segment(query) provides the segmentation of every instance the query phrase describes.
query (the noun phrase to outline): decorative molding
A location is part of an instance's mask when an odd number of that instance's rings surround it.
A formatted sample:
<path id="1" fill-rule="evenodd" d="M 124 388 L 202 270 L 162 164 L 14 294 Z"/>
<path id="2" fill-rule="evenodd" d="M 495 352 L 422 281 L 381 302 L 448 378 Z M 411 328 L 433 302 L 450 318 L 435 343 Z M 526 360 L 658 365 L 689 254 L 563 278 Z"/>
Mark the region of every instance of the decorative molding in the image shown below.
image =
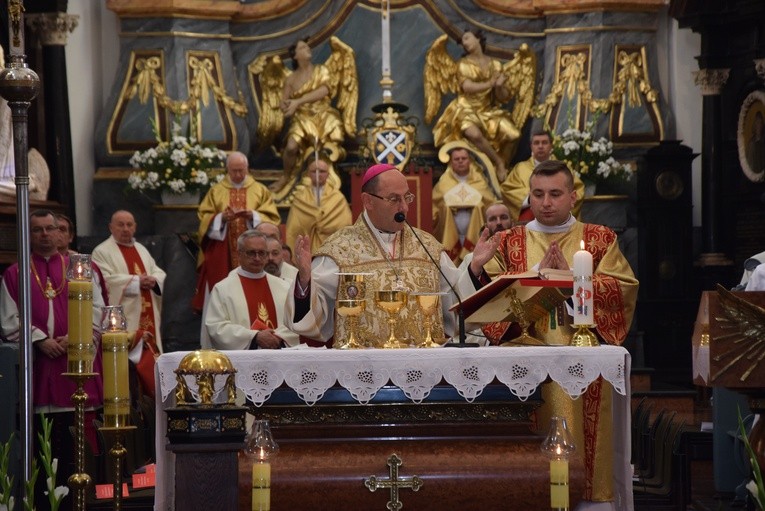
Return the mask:
<path id="1" fill-rule="evenodd" d="M 703 96 L 718 95 L 720 94 L 729 77 L 730 72 L 730 68 L 719 68 L 717 69 L 701 69 L 693 73 L 695 85 L 699 86 Z"/>
<path id="2" fill-rule="evenodd" d="M 30 13 L 25 16 L 26 24 L 38 38 L 40 42 L 43 46 L 65 46 L 67 42 L 68 34 L 73 32 L 79 23 L 79 15 L 72 15 L 62 12 L 52 12 L 50 13 Z"/>
<path id="3" fill-rule="evenodd" d="M 765 58 L 760 58 L 762 59 L 755 59 L 753 60 L 755 67 L 756 72 L 759 77 L 763 82 L 765 85 Z"/>

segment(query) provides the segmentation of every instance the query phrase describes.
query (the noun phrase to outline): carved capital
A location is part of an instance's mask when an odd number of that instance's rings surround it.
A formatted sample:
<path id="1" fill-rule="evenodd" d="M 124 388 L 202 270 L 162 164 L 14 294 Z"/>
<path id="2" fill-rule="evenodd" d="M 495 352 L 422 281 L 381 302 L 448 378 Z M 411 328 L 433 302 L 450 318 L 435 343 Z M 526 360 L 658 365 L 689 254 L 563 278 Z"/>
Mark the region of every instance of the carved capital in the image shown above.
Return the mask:
<path id="1" fill-rule="evenodd" d="M 694 82 L 701 90 L 702 96 L 719 95 L 729 76 L 730 68 L 724 69 L 702 69 L 693 73 L 694 77 Z"/>
<path id="2" fill-rule="evenodd" d="M 41 13 L 27 14 L 25 17 L 26 24 L 37 36 L 43 46 L 66 45 L 68 34 L 72 32 L 78 25 L 79 19 L 79 15 L 72 15 L 61 12 L 54 12 L 52 13 Z"/>
<path id="3" fill-rule="evenodd" d="M 765 58 L 760 58 L 762 59 L 755 59 L 753 60 L 755 67 L 756 72 L 759 77 L 763 82 L 764 85 L 765 83 Z"/>

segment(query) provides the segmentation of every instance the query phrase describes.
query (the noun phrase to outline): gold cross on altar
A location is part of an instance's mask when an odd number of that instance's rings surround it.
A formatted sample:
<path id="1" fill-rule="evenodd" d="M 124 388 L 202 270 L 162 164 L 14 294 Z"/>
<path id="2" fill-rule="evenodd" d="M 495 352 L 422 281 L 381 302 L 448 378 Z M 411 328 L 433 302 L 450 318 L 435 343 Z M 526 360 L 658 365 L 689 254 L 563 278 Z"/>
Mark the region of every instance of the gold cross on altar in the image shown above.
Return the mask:
<path id="1" fill-rule="evenodd" d="M 387 463 L 390 472 L 389 479 L 383 480 L 379 480 L 376 476 L 372 475 L 364 481 L 365 486 L 372 492 L 376 491 L 379 488 L 390 488 L 390 500 L 385 507 L 391 511 L 399 511 L 403 506 L 399 499 L 398 492 L 399 488 L 411 488 L 414 492 L 418 491 L 423 484 L 422 479 L 416 475 L 410 478 L 399 478 L 398 473 L 399 468 L 402 464 L 402 460 L 394 453 L 388 458 Z"/>

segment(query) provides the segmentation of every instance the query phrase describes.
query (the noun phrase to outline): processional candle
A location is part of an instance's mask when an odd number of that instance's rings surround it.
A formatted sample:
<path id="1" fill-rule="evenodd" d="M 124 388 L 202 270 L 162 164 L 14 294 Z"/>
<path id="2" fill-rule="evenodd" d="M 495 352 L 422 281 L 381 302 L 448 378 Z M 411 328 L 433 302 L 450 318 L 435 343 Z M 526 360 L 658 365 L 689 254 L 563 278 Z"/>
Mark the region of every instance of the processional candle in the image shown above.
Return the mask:
<path id="1" fill-rule="evenodd" d="M 573 258 L 574 312 L 574 325 L 594 325 L 594 320 L 593 305 L 594 307 L 592 278 L 593 272 L 593 258 L 591 253 L 585 250 L 584 241 L 581 241 L 581 249 L 575 253 Z"/>
<path id="2" fill-rule="evenodd" d="M 126 320 L 122 305 L 104 307 L 102 323 L 103 378 L 104 400 L 104 427 L 124 427 L 129 424 L 130 406 L 129 375 L 128 357 L 129 345 Z"/>
<path id="3" fill-rule="evenodd" d="M 68 326 L 67 371 L 71 373 L 88 374 L 93 372 L 93 363 L 95 356 L 95 346 L 93 342 L 93 294 L 92 273 L 90 255 L 84 254 L 72 254 L 67 271 L 68 289 Z"/>

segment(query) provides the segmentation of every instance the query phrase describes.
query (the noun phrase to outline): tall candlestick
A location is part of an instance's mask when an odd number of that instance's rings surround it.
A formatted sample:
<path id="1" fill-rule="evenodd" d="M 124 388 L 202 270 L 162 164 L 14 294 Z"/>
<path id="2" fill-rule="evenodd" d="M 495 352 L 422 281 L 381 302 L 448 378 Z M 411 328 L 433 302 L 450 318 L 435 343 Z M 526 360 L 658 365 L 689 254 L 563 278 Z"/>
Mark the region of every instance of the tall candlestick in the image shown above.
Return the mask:
<path id="1" fill-rule="evenodd" d="M 381 85 L 383 89 L 383 101 L 388 102 L 392 101 L 392 88 L 393 82 L 391 76 L 390 51 L 390 0 L 381 0 L 382 28 L 381 40 L 382 52 L 382 74 Z"/>
<path id="2" fill-rule="evenodd" d="M 104 398 L 104 427 L 123 427 L 129 424 L 130 406 L 129 376 L 128 369 L 128 353 L 129 347 L 128 334 L 125 330 L 126 322 L 122 305 L 104 307 L 102 323 L 103 378 Z"/>
<path id="3" fill-rule="evenodd" d="M 314 154 L 315 160 L 315 168 L 314 170 L 316 186 L 316 199 L 317 207 L 321 207 L 321 186 L 319 182 L 319 159 L 318 142 L 317 138 L 316 142 Z"/>
<path id="4" fill-rule="evenodd" d="M 573 261 L 574 306 L 574 325 L 594 325 L 594 320 L 593 305 L 594 307 L 592 278 L 593 270 L 593 261 L 592 254 L 584 249 L 584 241 L 581 241 L 581 249 L 574 254 Z"/>
<path id="5" fill-rule="evenodd" d="M 68 346 L 67 350 L 68 372 L 81 374 L 92 373 L 95 354 L 95 346 L 93 342 L 93 285 L 91 279 L 90 256 L 81 254 L 70 255 L 70 263 L 67 271 L 68 287 Z"/>

